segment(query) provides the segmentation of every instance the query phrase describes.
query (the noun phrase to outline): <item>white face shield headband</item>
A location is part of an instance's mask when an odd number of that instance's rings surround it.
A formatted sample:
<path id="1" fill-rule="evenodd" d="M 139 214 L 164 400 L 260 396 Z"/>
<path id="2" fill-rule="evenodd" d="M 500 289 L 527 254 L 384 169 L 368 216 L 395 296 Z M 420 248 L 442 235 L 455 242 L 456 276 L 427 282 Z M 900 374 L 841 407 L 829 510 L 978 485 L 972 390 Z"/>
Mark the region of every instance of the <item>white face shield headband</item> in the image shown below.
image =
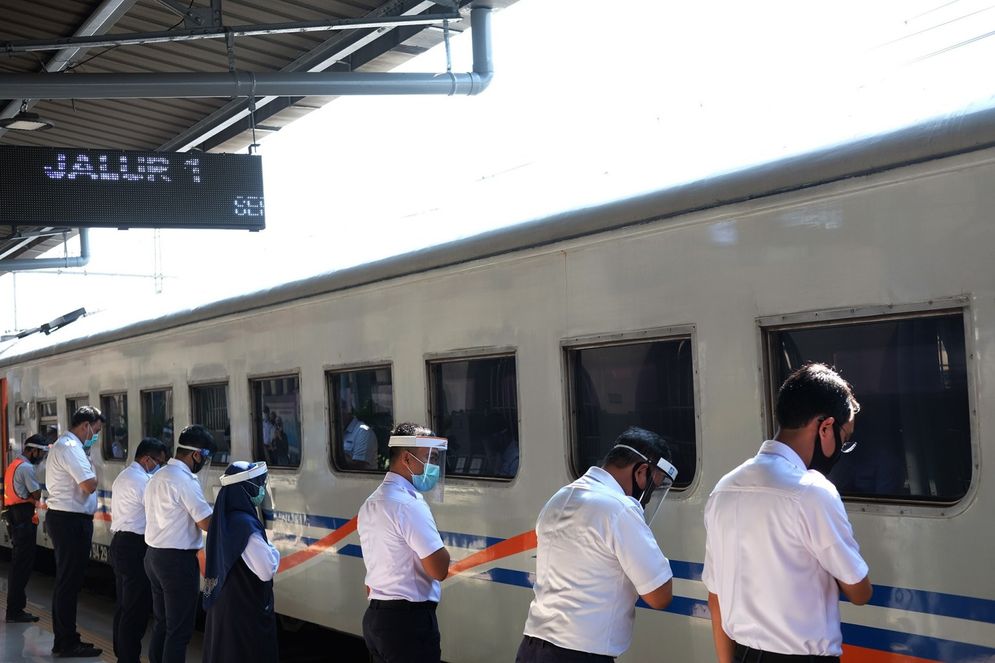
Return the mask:
<path id="1" fill-rule="evenodd" d="M 624 448 L 634 453 L 645 460 L 648 467 L 646 478 L 646 486 L 637 500 L 643 508 L 645 521 L 647 525 L 651 524 L 670 489 L 677 475 L 677 470 L 675 466 L 663 458 L 658 459 L 655 465 L 651 464 L 648 458 L 642 453 L 630 446 L 618 443 L 614 448 Z M 638 489 L 633 472 L 633 491 Z"/>
<path id="2" fill-rule="evenodd" d="M 420 464 L 421 472 L 412 474 L 411 481 L 415 489 L 430 501 L 440 503 L 444 501 L 445 487 L 445 471 L 446 467 L 445 456 L 448 445 L 447 439 L 433 436 L 405 436 L 391 435 L 388 444 L 389 448 L 399 447 L 409 449 L 408 455 L 416 461 L 416 465 Z M 411 452 L 415 449 L 429 448 L 428 457 L 424 460 Z"/>

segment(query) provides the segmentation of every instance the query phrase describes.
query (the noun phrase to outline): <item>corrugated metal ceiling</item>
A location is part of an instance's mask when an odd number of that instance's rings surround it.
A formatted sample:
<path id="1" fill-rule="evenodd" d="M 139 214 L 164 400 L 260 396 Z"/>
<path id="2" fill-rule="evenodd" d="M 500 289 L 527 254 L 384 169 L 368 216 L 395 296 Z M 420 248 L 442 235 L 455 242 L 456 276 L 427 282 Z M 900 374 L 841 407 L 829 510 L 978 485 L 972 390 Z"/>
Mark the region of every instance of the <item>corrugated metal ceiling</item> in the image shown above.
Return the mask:
<path id="1" fill-rule="evenodd" d="M 30 110 L 55 123 L 51 130 L 34 132 L 0 131 L 0 145 L 70 146 L 116 149 L 179 149 L 191 146 L 210 151 L 240 151 L 249 144 L 248 123 L 244 116 L 245 101 L 223 98 L 190 99 L 28 100 Z M 38 73 L 55 69 L 70 77 L 76 73 L 212 73 L 229 71 L 228 53 L 224 40 L 216 39 L 84 49 L 73 55 L 67 67 L 50 64 L 56 51 L 3 53 L 3 43 L 34 39 L 56 39 L 74 36 L 88 20 L 106 10 L 110 0 L 7 0 L 0 3 L 0 73 Z M 236 68 L 243 71 L 266 72 L 320 69 L 386 71 L 442 41 L 441 31 L 415 26 L 390 28 L 371 40 L 372 29 L 271 35 L 236 38 L 234 52 Z M 223 0 L 223 25 L 230 26 L 384 16 L 441 11 L 445 8 L 423 0 Z M 183 17 L 160 0 L 118 0 L 120 16 L 95 34 L 127 34 L 185 29 Z M 326 97 L 281 98 L 256 111 L 257 134 L 275 131 L 330 100 Z M 0 258 L 31 257 L 61 242 L 61 238 L 18 238 L 16 231 L 28 233 L 38 229 L 0 226 Z M 20 100 L 4 99 L 0 89 L 0 111 L 16 112 Z M 190 0 L 191 9 L 208 9 L 210 0 Z M 503 8 L 516 0 L 495 0 L 486 4 Z M 461 12 L 466 13 L 471 0 L 460 0 Z M 360 40 L 371 41 L 360 48 L 353 47 Z M 468 20 L 456 29 L 470 26 Z"/>

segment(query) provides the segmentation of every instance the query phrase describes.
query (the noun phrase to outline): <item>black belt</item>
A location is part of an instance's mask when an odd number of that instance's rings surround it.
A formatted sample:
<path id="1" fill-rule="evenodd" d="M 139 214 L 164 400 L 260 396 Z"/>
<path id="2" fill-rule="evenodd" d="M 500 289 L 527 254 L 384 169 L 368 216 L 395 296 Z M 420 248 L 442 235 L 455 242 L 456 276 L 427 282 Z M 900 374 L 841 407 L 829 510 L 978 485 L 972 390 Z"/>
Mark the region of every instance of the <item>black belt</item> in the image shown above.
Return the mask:
<path id="1" fill-rule="evenodd" d="M 438 603 L 433 601 L 413 602 L 401 599 L 399 600 L 386 600 L 370 599 L 369 604 L 370 608 L 380 610 L 406 610 L 410 611 L 419 610 L 428 610 L 435 611 L 437 607 Z"/>
<path id="2" fill-rule="evenodd" d="M 840 658 L 835 656 L 799 654 L 787 654 L 764 651 L 735 643 L 735 659 L 743 663 L 839 663 Z"/>
<path id="3" fill-rule="evenodd" d="M 137 539 L 144 543 L 144 534 L 139 534 L 134 532 L 122 530 L 119 530 L 114 533 L 114 538 L 120 537 L 122 540 Z"/>
<path id="4" fill-rule="evenodd" d="M 575 650 L 562 647 L 543 639 L 525 635 L 523 639 L 531 645 L 538 648 L 547 649 L 562 653 L 569 656 L 571 660 L 581 660 L 590 661 L 593 663 L 600 663 L 616 660 L 609 655 L 597 654 Z"/>
<path id="5" fill-rule="evenodd" d="M 48 511 L 48 515 L 56 515 L 68 517 L 74 517 L 92 521 L 94 517 L 94 514 L 71 511 L 67 511 L 49 508 Z"/>

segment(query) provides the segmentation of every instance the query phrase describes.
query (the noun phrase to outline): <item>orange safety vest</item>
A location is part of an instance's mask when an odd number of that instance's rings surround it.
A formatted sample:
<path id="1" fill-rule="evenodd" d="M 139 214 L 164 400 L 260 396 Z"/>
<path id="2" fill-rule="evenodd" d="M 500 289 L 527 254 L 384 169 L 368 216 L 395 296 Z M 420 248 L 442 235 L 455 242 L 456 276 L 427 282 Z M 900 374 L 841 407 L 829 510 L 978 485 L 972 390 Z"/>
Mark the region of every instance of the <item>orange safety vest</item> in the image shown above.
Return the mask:
<path id="1" fill-rule="evenodd" d="M 26 461 L 21 458 L 17 458 L 7 467 L 4 477 L 4 505 L 9 507 L 19 504 L 28 503 L 35 504 L 30 498 L 22 498 L 17 495 L 14 489 L 14 475 L 17 468 Z M 36 511 L 33 511 L 32 519 L 32 523 L 37 525 L 39 521 Z"/>

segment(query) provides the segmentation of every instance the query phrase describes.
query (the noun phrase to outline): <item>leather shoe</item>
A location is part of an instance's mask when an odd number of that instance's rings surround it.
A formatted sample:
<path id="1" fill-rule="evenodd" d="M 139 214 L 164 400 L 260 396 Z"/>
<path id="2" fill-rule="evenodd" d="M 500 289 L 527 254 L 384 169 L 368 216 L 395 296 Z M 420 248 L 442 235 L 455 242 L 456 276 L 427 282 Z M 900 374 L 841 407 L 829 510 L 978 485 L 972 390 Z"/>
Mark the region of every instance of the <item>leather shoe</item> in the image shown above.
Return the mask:
<path id="1" fill-rule="evenodd" d="M 65 649 L 56 654 L 58 657 L 67 658 L 89 658 L 101 656 L 102 650 L 86 643 L 81 642 L 71 648 Z"/>
<path id="2" fill-rule="evenodd" d="M 6 622 L 11 623 L 30 623 L 39 621 L 39 617 L 23 611 L 16 615 L 6 617 Z"/>
<path id="3" fill-rule="evenodd" d="M 77 644 L 87 647 L 93 647 L 94 643 L 85 642 L 81 641 Z M 58 655 L 61 651 L 54 645 L 50 652 L 54 655 Z M 72 645 L 74 646 L 69 648 L 71 649 L 77 645 Z"/>

